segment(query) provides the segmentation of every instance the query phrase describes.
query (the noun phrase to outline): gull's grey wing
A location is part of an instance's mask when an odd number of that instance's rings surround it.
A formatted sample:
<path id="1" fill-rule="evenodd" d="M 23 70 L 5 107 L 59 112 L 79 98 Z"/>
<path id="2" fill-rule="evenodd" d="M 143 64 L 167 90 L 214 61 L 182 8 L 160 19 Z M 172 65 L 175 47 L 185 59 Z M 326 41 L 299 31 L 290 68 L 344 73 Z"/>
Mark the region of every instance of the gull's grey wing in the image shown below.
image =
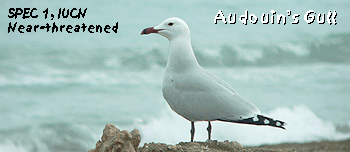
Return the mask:
<path id="1" fill-rule="evenodd" d="M 261 111 L 253 104 L 243 98 L 230 86 L 223 80 L 201 69 L 194 72 L 190 72 L 179 74 L 174 74 L 169 77 L 170 81 L 163 86 L 163 95 L 169 104 L 172 109 L 179 114 L 189 120 L 195 120 L 193 121 L 204 120 L 229 119 L 236 120 L 254 116 Z"/>

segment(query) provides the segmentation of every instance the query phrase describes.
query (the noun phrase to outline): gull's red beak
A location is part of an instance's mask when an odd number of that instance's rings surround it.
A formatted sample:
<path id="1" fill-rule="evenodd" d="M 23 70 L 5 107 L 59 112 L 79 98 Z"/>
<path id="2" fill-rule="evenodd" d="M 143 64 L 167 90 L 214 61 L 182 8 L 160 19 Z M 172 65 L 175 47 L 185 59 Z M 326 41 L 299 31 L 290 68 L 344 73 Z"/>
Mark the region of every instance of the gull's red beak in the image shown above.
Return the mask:
<path id="1" fill-rule="evenodd" d="M 154 29 L 154 27 L 150 27 L 145 29 L 141 32 L 141 35 L 146 35 L 152 33 L 158 33 L 158 31 L 164 30 L 162 29 Z"/>

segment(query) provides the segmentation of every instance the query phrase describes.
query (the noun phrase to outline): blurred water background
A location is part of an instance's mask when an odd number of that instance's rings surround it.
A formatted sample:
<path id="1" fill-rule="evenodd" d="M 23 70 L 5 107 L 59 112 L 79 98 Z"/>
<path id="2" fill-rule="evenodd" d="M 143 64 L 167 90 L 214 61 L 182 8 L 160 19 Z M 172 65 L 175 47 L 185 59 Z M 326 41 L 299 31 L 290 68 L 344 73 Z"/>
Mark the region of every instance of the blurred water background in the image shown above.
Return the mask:
<path id="1" fill-rule="evenodd" d="M 227 140 L 237 141 L 245 145 L 276 144 L 286 142 L 302 142 L 345 139 L 350 137 L 350 25 L 349 14 L 350 2 L 346 0 L 330 1 L 323 0 L 318 1 L 181 1 L 173 2 L 169 1 L 85 1 L 81 0 L 71 1 L 0 1 L 0 151 L 21 151 L 25 152 L 48 151 L 86 151 L 95 147 L 95 143 L 102 136 L 102 130 L 107 123 L 112 123 L 122 130 L 140 129 L 142 139 L 141 144 L 152 141 L 156 142 L 175 143 L 190 140 L 190 123 L 173 112 L 162 97 L 161 86 L 167 58 L 168 40 L 158 35 L 139 36 L 144 28 L 157 25 L 169 17 L 176 16 L 185 20 L 191 29 L 192 43 L 198 61 L 206 69 L 222 78 L 235 88 L 237 92 L 258 106 L 264 115 L 288 122 L 287 130 L 272 128 L 214 122 L 212 138 L 220 141 Z M 118 33 L 114 34 L 96 33 L 49 33 L 42 31 L 21 34 L 17 32 L 6 33 L 10 22 L 25 25 L 42 25 L 55 23 L 59 25 L 80 25 L 84 23 L 88 25 L 112 25 L 119 24 Z M 226 17 L 230 13 L 236 13 L 238 18 L 246 10 L 260 18 L 258 24 L 243 25 L 239 20 L 234 24 L 213 23 L 215 16 L 221 9 Z M 74 19 L 44 19 L 44 11 L 47 7 L 50 13 L 58 14 L 58 8 L 87 8 L 86 18 Z M 304 14 L 309 10 L 327 14 L 329 10 L 337 12 L 336 25 L 312 23 L 308 25 L 304 20 Z M 37 8 L 38 18 L 20 19 L 8 19 L 9 8 L 25 8 Z M 286 16 L 286 25 L 272 24 L 263 25 L 260 21 L 261 13 L 270 14 L 271 9 Z M 206 141 L 206 122 L 197 122 L 195 140 Z M 291 24 L 293 18 L 287 15 L 287 10 L 291 10 L 291 14 L 300 14 L 299 24 Z"/>

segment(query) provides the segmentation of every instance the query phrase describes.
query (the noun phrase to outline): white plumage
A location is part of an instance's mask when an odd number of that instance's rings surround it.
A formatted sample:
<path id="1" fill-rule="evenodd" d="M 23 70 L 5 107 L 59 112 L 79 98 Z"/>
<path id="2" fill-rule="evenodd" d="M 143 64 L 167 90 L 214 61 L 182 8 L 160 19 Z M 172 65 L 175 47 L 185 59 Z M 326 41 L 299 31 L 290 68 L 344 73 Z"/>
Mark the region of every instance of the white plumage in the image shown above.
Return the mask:
<path id="1" fill-rule="evenodd" d="M 254 104 L 241 97 L 228 83 L 216 76 L 204 70 L 198 63 L 193 52 L 191 44 L 189 26 L 180 18 L 173 17 L 167 19 L 157 26 L 144 29 L 141 34 L 157 33 L 165 37 L 169 40 L 169 52 L 165 75 L 163 81 L 163 85 L 162 89 L 164 97 L 173 111 L 192 122 L 191 137 L 191 141 L 193 141 L 194 131 L 194 121 L 209 121 L 208 134 L 210 140 L 211 126 L 210 121 L 218 120 L 231 122 L 261 125 L 267 125 L 283 128 L 284 121 L 275 121 L 270 118 L 259 115 L 260 111 Z M 252 121 L 253 119 L 262 118 L 263 120 Z M 276 124 L 277 122 L 281 124 L 278 126 Z M 271 120 L 275 122 L 270 123 Z"/>

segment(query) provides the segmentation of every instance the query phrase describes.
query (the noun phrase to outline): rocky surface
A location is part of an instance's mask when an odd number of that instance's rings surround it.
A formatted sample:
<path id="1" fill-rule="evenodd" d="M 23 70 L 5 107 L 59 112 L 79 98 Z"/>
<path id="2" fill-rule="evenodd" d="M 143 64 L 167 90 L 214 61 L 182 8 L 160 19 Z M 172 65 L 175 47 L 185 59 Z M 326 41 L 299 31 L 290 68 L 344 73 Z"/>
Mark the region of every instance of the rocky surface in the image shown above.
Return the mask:
<path id="1" fill-rule="evenodd" d="M 87 151 L 90 152 L 135 152 L 137 149 L 141 140 L 141 137 L 139 132 L 136 128 L 131 132 L 125 130 L 121 131 L 113 125 L 109 123 L 104 127 L 103 134 L 100 140 L 96 143 L 96 147 L 94 149 Z"/>
<path id="2" fill-rule="evenodd" d="M 296 150 L 296 151 L 309 152 L 317 151 L 336 152 L 349 152 L 350 150 L 350 139 L 346 139 L 348 140 L 336 141 L 322 141 L 318 142 L 300 143 L 286 143 L 274 145 L 263 145 L 255 148 L 277 149 L 281 148 L 279 149 L 292 148 Z"/>
<path id="3" fill-rule="evenodd" d="M 301 151 L 305 152 L 320 151 L 337 151 L 341 152 L 350 151 L 350 139 L 341 141 L 327 141 L 304 143 L 287 143 L 275 145 L 264 145 L 257 147 L 245 147 L 237 142 L 228 142 L 230 141 L 219 142 L 215 140 L 208 140 L 204 142 L 181 142 L 175 145 L 170 145 L 163 143 L 145 143 L 142 147 L 138 147 L 141 140 L 140 132 L 135 128 L 131 133 L 125 130 L 121 131 L 112 124 L 107 124 L 103 130 L 103 134 L 100 140 L 96 144 L 96 148 L 88 151 L 89 152 L 132 152 L 136 151 L 141 152 L 173 152 L 177 151 L 198 152 L 214 151 L 217 152 L 288 152 Z"/>
<path id="4" fill-rule="evenodd" d="M 196 142 L 190 143 L 192 142 L 181 142 L 176 145 L 169 145 L 162 143 L 146 143 L 136 151 L 149 152 L 170 152 L 174 151 L 203 152 L 209 151 L 222 152 L 293 152 L 297 151 L 306 152 L 322 151 L 329 152 L 346 152 L 350 151 L 350 139 L 346 140 L 340 141 L 327 141 L 304 143 L 286 143 L 274 145 L 264 145 L 257 147 L 245 147 L 237 142 L 231 142 L 227 141 L 221 142 L 216 141 Z"/>
<path id="5" fill-rule="evenodd" d="M 203 152 L 209 151 L 222 152 L 293 152 L 297 151 L 306 152 L 322 151 L 329 152 L 350 152 L 350 139 L 347 140 L 339 141 L 327 141 L 304 143 L 286 143 L 274 145 L 264 145 L 257 147 L 245 147 L 237 142 L 231 142 L 227 141 L 221 142 L 216 141 L 196 142 L 190 143 L 192 142 L 181 142 L 176 145 L 169 145 L 162 143 L 146 143 L 136 151 L 143 152 L 170 152 L 174 151 Z"/>
<path id="6" fill-rule="evenodd" d="M 162 143 L 145 143 L 142 148 L 141 146 L 138 150 L 140 152 L 172 152 L 177 151 L 198 152 L 204 152 L 208 151 L 223 152 L 252 152 L 256 151 L 261 152 L 265 152 L 296 151 L 292 149 L 274 149 L 254 148 L 246 148 L 237 142 L 231 142 L 227 141 L 221 142 L 215 141 L 217 140 L 211 141 L 207 140 L 206 142 L 180 142 L 179 144 L 175 145 L 169 145 Z"/>

